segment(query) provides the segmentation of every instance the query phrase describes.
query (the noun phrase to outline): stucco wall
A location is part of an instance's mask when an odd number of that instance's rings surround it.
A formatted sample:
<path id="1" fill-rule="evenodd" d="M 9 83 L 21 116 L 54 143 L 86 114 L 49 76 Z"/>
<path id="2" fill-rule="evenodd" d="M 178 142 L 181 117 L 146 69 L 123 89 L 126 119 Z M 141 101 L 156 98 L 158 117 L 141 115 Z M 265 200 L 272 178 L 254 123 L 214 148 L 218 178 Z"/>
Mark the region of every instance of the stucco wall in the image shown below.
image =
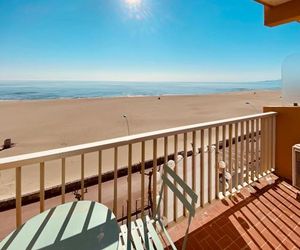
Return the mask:
<path id="1" fill-rule="evenodd" d="M 292 146 L 296 144 L 300 143 L 300 107 L 264 107 L 264 112 L 274 111 L 278 113 L 276 120 L 276 143 L 275 160 L 276 172 L 277 174 L 290 180 L 292 179 Z"/>

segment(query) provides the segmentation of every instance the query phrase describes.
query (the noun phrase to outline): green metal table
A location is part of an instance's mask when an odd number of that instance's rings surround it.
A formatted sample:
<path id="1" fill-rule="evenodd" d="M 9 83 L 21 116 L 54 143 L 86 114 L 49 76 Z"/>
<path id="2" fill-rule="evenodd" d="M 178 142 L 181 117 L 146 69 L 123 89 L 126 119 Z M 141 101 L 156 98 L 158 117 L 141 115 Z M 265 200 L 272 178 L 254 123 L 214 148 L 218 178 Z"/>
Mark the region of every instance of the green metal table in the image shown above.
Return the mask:
<path id="1" fill-rule="evenodd" d="M 118 244 L 120 229 L 118 224 L 114 215 L 107 207 L 102 204 L 90 201 L 80 201 L 63 204 L 48 210 L 30 219 L 18 229 L 13 232 L 0 242 L 0 249 L 13 249 L 17 250 L 28 249 L 82 249 L 82 250 L 103 249 L 109 250 L 118 249 Z"/>

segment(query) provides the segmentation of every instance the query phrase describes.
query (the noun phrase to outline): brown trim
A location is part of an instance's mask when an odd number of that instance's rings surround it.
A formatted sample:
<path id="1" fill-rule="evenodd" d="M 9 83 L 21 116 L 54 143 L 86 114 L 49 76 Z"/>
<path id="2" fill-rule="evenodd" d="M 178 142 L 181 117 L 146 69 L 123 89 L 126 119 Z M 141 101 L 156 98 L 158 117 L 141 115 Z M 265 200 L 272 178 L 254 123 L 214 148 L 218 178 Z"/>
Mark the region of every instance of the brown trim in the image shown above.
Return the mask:
<path id="1" fill-rule="evenodd" d="M 265 25 L 271 27 L 295 21 L 299 21 L 300 19 L 300 1 L 298 0 L 291 0 L 291 1 L 275 6 L 266 6 L 266 4 L 264 8 L 265 20 Z"/>
<path id="2" fill-rule="evenodd" d="M 254 0 L 257 2 L 266 6 L 272 7 L 275 6 L 270 4 L 266 2 L 265 1 L 265 0 Z"/>

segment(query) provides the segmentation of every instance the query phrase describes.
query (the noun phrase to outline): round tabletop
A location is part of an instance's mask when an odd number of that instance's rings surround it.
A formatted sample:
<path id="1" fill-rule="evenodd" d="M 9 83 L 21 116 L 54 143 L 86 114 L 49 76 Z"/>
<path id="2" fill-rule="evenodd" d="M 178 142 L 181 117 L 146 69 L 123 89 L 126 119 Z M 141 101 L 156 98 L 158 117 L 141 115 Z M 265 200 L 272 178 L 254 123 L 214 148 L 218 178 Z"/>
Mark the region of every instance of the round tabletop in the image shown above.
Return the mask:
<path id="1" fill-rule="evenodd" d="M 120 230 L 114 214 L 104 205 L 96 202 L 88 201 L 79 201 L 77 202 L 72 202 L 60 205 L 54 208 L 48 210 L 30 219 L 18 229 L 13 232 L 0 242 L 0 249 L 15 249 L 19 250 L 24 249 L 104 249 L 118 249 L 118 243 Z"/>

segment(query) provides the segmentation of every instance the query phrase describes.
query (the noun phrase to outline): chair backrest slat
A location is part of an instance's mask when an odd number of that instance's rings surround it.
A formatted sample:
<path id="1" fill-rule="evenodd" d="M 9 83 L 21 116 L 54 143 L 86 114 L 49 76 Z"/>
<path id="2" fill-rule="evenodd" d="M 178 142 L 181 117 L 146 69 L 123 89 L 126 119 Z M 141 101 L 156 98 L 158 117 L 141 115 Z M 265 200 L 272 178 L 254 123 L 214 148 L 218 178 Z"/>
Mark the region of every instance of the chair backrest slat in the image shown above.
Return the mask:
<path id="1" fill-rule="evenodd" d="M 194 203 L 196 203 L 198 198 L 197 194 L 181 179 L 169 166 L 165 165 L 164 168 L 164 175 L 167 174 L 171 176 L 177 184 L 179 184 L 183 189 L 191 198 Z"/>
<path id="2" fill-rule="evenodd" d="M 197 201 L 198 197 L 194 191 L 167 165 L 164 165 L 164 171 L 162 176 L 163 184 L 163 185 L 167 185 L 173 192 L 176 196 L 183 204 L 192 216 L 194 216 L 195 212 L 195 206 L 194 206 Z M 177 186 L 170 180 L 170 176 L 183 190 L 183 192 L 179 190 Z M 186 193 L 191 199 L 191 201 L 188 200 L 183 193 Z"/>
<path id="3" fill-rule="evenodd" d="M 183 204 L 185 208 L 189 211 L 190 215 L 194 216 L 195 212 L 195 209 L 193 205 L 194 202 L 190 203 L 186 198 L 172 182 L 164 175 L 162 177 L 164 184 L 165 184 L 173 191 L 176 196 Z"/>

